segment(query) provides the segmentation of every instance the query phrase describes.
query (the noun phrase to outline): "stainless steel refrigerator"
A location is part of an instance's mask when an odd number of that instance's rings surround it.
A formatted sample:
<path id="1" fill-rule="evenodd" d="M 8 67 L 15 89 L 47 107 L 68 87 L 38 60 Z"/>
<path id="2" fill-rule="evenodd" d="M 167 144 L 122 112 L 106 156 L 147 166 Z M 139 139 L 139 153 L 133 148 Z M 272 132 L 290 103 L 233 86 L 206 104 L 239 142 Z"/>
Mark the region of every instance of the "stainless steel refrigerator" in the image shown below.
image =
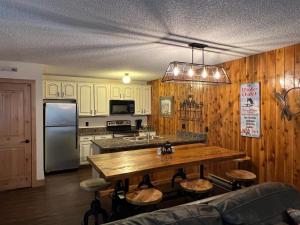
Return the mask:
<path id="1" fill-rule="evenodd" d="M 77 104 L 75 100 L 45 100 L 44 103 L 44 166 L 46 173 L 70 169 L 74 169 L 79 167 L 79 159 L 78 136 L 77 129 L 78 131 L 78 121 Z"/>

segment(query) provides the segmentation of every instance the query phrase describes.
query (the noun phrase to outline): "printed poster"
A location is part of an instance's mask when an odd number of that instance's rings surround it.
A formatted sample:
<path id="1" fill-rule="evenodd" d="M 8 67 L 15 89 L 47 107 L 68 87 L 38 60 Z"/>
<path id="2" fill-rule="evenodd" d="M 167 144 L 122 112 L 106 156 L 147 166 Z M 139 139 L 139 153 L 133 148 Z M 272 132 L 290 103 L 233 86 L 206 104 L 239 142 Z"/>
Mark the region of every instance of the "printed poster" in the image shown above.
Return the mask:
<path id="1" fill-rule="evenodd" d="M 241 126 L 241 135 L 245 137 L 250 137 L 259 138 L 260 136 L 260 84 L 261 83 L 258 82 L 254 83 L 247 83 L 241 84 L 240 94 Z"/>

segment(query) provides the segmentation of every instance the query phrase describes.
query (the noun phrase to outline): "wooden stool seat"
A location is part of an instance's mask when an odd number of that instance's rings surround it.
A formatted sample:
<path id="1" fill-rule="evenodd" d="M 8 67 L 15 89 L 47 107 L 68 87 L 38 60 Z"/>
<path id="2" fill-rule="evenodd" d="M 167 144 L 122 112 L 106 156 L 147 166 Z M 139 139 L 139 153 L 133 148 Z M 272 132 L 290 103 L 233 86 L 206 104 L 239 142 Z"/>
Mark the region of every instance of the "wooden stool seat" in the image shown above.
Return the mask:
<path id="1" fill-rule="evenodd" d="M 140 189 L 126 194 L 126 201 L 134 205 L 141 206 L 150 205 L 158 203 L 162 200 L 162 196 L 163 196 L 162 192 L 154 188 L 149 188 L 145 189 Z"/>
<path id="2" fill-rule="evenodd" d="M 230 178 L 235 181 L 245 182 L 254 181 L 256 179 L 256 175 L 253 173 L 249 171 L 245 170 L 232 170 L 228 172 L 226 172 L 226 176 Z"/>
<path id="3" fill-rule="evenodd" d="M 246 162 L 248 162 L 252 159 L 248 156 L 246 156 L 242 158 L 233 159 L 233 162 L 241 163 Z"/>
<path id="4" fill-rule="evenodd" d="M 212 183 L 210 181 L 202 179 L 193 179 L 189 180 L 182 180 L 180 183 L 180 185 L 185 191 L 195 193 L 205 193 L 211 190 L 213 187 Z"/>
<path id="5" fill-rule="evenodd" d="M 86 190 L 84 191 L 94 192 L 103 190 L 107 188 L 112 184 L 108 182 L 105 179 L 101 178 L 92 178 L 90 179 L 85 180 L 81 182 L 80 181 L 80 185 L 81 189 Z"/>

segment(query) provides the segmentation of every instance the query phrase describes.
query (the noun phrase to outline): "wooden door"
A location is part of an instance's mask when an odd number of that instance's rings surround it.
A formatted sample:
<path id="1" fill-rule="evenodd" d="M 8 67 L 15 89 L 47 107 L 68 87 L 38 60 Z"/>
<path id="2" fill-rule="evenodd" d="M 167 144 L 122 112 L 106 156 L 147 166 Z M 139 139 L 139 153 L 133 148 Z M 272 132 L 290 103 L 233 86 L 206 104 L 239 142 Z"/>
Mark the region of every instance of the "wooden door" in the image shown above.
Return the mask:
<path id="1" fill-rule="evenodd" d="M 96 116 L 100 116 L 109 115 L 109 104 L 110 86 L 106 84 L 97 84 L 95 85 L 94 86 L 95 105 L 95 111 L 94 115 Z"/>
<path id="2" fill-rule="evenodd" d="M 93 116 L 94 114 L 94 99 L 93 84 L 87 83 L 79 83 L 78 86 L 78 100 L 79 116 Z"/>
<path id="3" fill-rule="evenodd" d="M 77 93 L 77 86 L 75 82 L 62 82 L 62 93 L 61 91 L 62 98 L 67 99 L 76 99 Z"/>
<path id="4" fill-rule="evenodd" d="M 0 190 L 13 189 L 17 188 L 30 187 L 31 185 L 31 172 L 32 164 L 31 160 L 32 156 L 31 133 L 31 87 L 29 84 L 11 83 L 0 83 L 0 161 Z"/>
<path id="5" fill-rule="evenodd" d="M 58 99 L 62 97 L 61 94 L 61 83 L 60 81 L 56 81 L 46 80 L 45 83 L 45 98 L 48 99 Z"/>

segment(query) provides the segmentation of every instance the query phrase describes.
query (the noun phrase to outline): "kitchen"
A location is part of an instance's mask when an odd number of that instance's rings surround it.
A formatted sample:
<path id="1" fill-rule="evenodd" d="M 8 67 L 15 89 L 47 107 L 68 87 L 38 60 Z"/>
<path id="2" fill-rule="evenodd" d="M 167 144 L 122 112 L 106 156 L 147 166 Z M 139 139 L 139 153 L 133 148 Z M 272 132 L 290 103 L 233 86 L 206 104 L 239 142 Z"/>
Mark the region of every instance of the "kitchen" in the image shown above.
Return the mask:
<path id="1" fill-rule="evenodd" d="M 189 223 L 185 211 L 193 212 L 199 223 L 210 223 L 202 217 L 204 212 L 212 211 L 213 224 L 260 224 L 263 201 L 245 210 L 245 214 L 237 219 L 238 211 L 230 214 L 217 202 L 223 200 L 229 208 L 242 199 L 248 204 L 252 195 L 287 191 L 290 195 L 284 198 L 275 195 L 268 207 L 275 210 L 272 215 L 291 215 L 299 210 L 298 192 L 300 188 L 299 135 L 300 57 L 298 17 L 300 5 L 297 1 L 201 1 L 90 1 L 23 1 L 14 0 L 0 2 L 1 19 L 0 24 L 0 198 L 3 204 L 0 208 L 0 224 L 85 224 L 110 222 L 114 224 L 162 224 L 172 216 L 170 224 Z M 293 224 L 281 216 L 264 218 L 270 224 Z M 199 200 L 205 206 L 198 206 Z M 239 199 L 233 204 L 231 199 Z M 278 204 L 278 199 L 285 204 Z"/>

